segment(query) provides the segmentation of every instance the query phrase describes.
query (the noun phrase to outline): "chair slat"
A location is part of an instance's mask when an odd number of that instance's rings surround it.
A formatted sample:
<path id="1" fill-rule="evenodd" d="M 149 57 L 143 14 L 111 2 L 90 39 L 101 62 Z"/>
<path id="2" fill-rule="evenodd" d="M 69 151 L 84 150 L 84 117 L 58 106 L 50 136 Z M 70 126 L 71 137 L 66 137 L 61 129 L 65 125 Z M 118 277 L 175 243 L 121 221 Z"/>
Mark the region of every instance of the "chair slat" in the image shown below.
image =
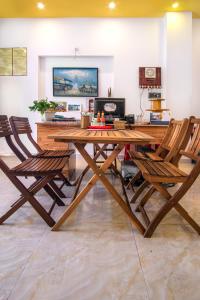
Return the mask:
<path id="1" fill-rule="evenodd" d="M 7 116 L 3 115 L 0 115 L 0 137 L 4 137 L 12 135 L 12 130 L 8 121 Z"/>

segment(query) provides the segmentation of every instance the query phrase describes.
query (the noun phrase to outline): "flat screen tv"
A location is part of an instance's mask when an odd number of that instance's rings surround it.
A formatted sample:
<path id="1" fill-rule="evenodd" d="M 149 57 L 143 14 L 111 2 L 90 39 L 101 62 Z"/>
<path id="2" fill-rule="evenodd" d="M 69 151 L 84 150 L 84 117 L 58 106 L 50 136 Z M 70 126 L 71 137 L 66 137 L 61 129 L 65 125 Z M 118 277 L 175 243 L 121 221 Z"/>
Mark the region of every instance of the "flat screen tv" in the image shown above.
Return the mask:
<path id="1" fill-rule="evenodd" d="M 64 67 L 60 68 L 56 67 L 57 68 L 53 68 L 53 96 L 60 97 L 98 97 L 98 68 L 89 68 L 83 67 L 85 68 Z"/>
<path id="2" fill-rule="evenodd" d="M 115 118 L 124 119 L 125 113 L 125 98 L 95 98 L 94 105 L 94 115 L 96 116 L 98 112 L 104 112 L 105 116 L 107 122 L 113 121 Z"/>

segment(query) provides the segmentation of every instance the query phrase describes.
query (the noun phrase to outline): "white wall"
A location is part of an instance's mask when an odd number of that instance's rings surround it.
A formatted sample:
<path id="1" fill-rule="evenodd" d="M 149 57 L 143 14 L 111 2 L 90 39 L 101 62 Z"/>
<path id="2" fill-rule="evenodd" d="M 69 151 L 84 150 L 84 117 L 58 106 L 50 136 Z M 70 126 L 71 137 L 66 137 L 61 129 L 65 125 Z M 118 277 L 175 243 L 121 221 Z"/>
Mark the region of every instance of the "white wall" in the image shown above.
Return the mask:
<path id="1" fill-rule="evenodd" d="M 192 13 L 177 13 L 171 12 L 166 14 L 164 23 L 165 29 L 165 49 L 164 53 L 165 65 L 165 71 L 166 97 L 168 106 L 171 110 L 174 117 L 179 119 L 183 117 L 186 117 L 191 114 L 192 88 Z"/>
<path id="2" fill-rule="evenodd" d="M 200 116 L 200 19 L 196 19 L 194 20 L 193 21 L 193 95 L 191 105 L 192 109 L 191 110 L 191 114 L 196 116 L 196 115 Z"/>
<path id="3" fill-rule="evenodd" d="M 192 85 L 193 98 L 189 94 L 189 88 L 185 96 L 184 91 L 185 80 L 184 69 L 179 61 L 178 72 L 174 78 L 174 83 L 180 75 L 178 86 L 171 84 L 171 93 L 167 92 L 167 66 L 166 56 L 171 50 L 167 48 L 166 31 L 164 18 L 138 19 L 117 19 L 91 18 L 89 19 L 0 19 L 0 47 L 28 47 L 28 76 L 22 77 L 0 77 L 0 113 L 9 115 L 28 116 L 31 120 L 35 132 L 35 121 L 40 119 L 40 115 L 28 111 L 28 106 L 36 99 L 41 96 L 48 96 L 50 100 L 52 96 L 52 85 L 49 74 L 52 65 L 64 66 L 65 63 L 71 65 L 75 47 L 79 48 L 80 57 L 77 62 L 84 66 L 92 67 L 97 64 L 104 79 L 100 83 L 100 96 L 106 96 L 108 85 L 112 86 L 113 96 L 126 98 L 126 113 L 140 113 L 139 106 L 138 71 L 138 66 L 161 66 L 163 71 L 163 83 L 165 94 L 170 96 L 166 104 L 173 109 L 173 113 L 181 117 L 191 113 L 198 115 L 200 106 L 199 96 L 200 92 L 199 76 L 200 58 L 199 52 L 200 40 L 200 20 L 193 20 L 193 26 L 186 24 L 188 41 L 193 44 L 193 81 Z M 179 59 L 179 53 L 185 49 L 177 48 L 176 59 L 171 51 L 171 65 L 175 65 Z M 7 147 L 0 142 L 0 154 L 8 152 Z M 108 62 L 109 74 L 105 82 L 105 67 Z M 147 94 L 145 94 L 143 100 L 144 107 L 148 107 Z M 173 97 L 177 87 L 180 91 L 180 97 Z M 184 64 L 191 64 L 191 58 L 186 57 Z M 186 103 L 182 106 L 181 92 Z M 78 100 L 67 99 L 69 103 Z M 84 105 L 86 99 L 79 99 Z M 45 83 L 41 89 L 41 80 Z M 42 72 L 48 73 L 44 78 Z M 190 50 L 190 45 L 188 45 L 187 54 Z M 185 46 L 188 42 L 184 40 Z"/>
<path id="4" fill-rule="evenodd" d="M 30 117 L 33 125 L 35 121 L 39 119 L 39 115 L 28 112 L 28 107 L 34 99 L 38 99 L 39 93 L 38 77 L 39 71 L 39 56 L 69 56 L 74 55 L 74 48 L 77 47 L 81 56 L 106 56 L 113 57 L 113 96 L 126 98 L 126 113 L 139 113 L 138 66 L 157 66 L 161 65 L 162 57 L 162 51 L 160 43 L 161 25 L 161 19 L 0 19 L 0 47 L 28 47 L 28 76 L 24 77 L 0 77 L 0 113 L 11 115 L 26 116 Z M 8 152 L 7 148 L 0 146 L 0 153 Z"/>

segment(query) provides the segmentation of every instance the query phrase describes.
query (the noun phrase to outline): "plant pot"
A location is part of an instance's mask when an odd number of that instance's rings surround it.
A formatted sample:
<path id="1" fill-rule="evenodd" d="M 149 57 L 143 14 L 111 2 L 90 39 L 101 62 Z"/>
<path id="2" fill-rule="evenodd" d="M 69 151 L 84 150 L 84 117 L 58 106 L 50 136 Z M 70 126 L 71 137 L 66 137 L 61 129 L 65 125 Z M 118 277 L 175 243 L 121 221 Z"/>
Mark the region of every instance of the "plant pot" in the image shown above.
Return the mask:
<path id="1" fill-rule="evenodd" d="M 53 117 L 54 119 L 55 113 L 56 112 L 46 112 L 45 111 L 44 116 L 45 121 L 52 121 Z"/>

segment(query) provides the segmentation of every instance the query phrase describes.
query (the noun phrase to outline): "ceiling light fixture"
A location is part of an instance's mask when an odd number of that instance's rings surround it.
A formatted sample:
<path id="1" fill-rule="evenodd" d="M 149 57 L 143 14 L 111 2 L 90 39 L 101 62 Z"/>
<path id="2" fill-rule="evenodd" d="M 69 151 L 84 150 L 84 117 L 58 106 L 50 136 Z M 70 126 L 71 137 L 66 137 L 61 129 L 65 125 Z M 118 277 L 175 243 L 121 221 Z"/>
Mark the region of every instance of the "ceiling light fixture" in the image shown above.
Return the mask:
<path id="1" fill-rule="evenodd" d="M 173 8 L 175 9 L 179 7 L 179 3 L 178 2 L 174 2 L 172 5 L 172 9 Z"/>
<path id="2" fill-rule="evenodd" d="M 108 8 L 111 10 L 115 9 L 116 7 L 116 3 L 113 1 L 112 1 L 108 4 Z"/>
<path id="3" fill-rule="evenodd" d="M 44 3 L 40 2 L 37 3 L 37 8 L 41 10 L 43 10 L 45 7 Z"/>

